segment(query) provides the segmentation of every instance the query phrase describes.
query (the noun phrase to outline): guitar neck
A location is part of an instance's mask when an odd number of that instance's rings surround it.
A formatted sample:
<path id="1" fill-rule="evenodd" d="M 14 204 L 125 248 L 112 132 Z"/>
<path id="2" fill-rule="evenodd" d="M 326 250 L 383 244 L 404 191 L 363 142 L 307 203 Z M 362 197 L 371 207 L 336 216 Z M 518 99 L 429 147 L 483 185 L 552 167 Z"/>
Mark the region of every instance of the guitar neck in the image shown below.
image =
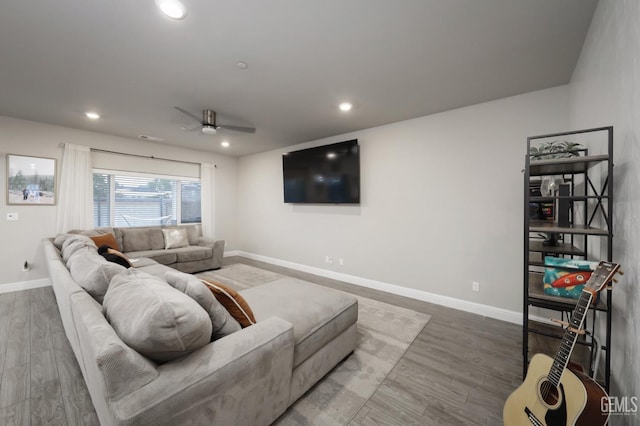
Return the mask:
<path id="1" fill-rule="evenodd" d="M 581 295 L 573 312 L 570 322 L 570 326 L 566 328 L 561 344 L 548 375 L 548 379 L 556 388 L 560 383 L 561 377 L 569 361 L 578 337 L 578 331 L 583 328 L 585 318 L 593 298 L 593 294 L 585 289 Z"/>

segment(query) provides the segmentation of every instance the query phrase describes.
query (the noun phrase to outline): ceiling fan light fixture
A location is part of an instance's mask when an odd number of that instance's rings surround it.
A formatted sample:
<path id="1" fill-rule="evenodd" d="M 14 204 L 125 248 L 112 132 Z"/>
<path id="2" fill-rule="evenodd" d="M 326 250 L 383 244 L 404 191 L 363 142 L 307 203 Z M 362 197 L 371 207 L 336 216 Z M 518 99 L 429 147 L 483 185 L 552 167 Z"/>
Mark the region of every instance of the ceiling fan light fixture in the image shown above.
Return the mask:
<path id="1" fill-rule="evenodd" d="M 217 133 L 217 130 L 215 126 L 205 124 L 202 128 L 202 133 L 208 135 L 213 135 Z"/>
<path id="2" fill-rule="evenodd" d="M 155 2 L 159 9 L 167 16 L 173 19 L 180 20 L 185 18 L 187 14 L 187 10 L 185 5 L 181 1 L 177 0 L 156 0 Z"/>

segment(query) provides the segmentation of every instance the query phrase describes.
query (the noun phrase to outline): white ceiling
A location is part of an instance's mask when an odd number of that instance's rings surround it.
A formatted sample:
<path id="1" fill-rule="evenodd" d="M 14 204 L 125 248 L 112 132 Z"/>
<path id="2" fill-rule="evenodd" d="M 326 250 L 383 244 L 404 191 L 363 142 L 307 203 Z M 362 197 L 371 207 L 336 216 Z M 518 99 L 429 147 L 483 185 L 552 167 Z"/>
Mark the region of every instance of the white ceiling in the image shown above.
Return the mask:
<path id="1" fill-rule="evenodd" d="M 158 12 L 153 0 L 3 0 L 0 9 L 0 114 L 132 138 L 142 134 L 164 138 L 164 143 L 234 155 L 244 155 L 568 83 L 575 65 L 598 0 L 184 0 L 190 14 L 183 21 L 173 21 Z M 205 107 L 218 111 L 218 123 L 257 127 L 255 135 L 221 130 L 214 137 L 179 129 L 195 122 L 173 108 L 177 105 L 199 114 Z M 351 113 L 341 113 L 336 105 L 347 99 L 355 105 Z M 89 121 L 82 113 L 96 109 L 103 117 L 98 121 Z M 250 65 L 245 71 L 236 67 L 238 60 Z M 233 145 L 223 150 L 219 142 L 226 139 Z"/>

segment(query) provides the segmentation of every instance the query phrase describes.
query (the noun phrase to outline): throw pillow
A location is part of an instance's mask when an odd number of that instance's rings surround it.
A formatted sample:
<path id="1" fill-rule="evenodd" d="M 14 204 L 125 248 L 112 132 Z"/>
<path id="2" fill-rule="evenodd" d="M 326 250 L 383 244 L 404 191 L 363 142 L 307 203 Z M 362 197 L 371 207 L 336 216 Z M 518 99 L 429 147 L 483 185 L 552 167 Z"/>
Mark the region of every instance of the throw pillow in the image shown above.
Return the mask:
<path id="1" fill-rule="evenodd" d="M 256 323 L 255 317 L 251 309 L 245 299 L 233 289 L 218 282 L 206 280 L 201 280 L 211 291 L 216 298 L 227 310 L 236 321 L 244 328 Z"/>
<path id="2" fill-rule="evenodd" d="M 134 269 L 127 269 L 112 279 L 104 299 L 103 306 L 106 317 L 120 338 L 129 346 L 141 354 L 157 362 L 166 362 L 186 355 L 210 343 L 212 328 L 211 321 L 206 311 L 191 298 L 153 275 Z"/>
<path id="3" fill-rule="evenodd" d="M 211 341 L 213 341 L 230 334 L 241 329 L 240 325 L 229 313 L 214 296 L 212 292 L 199 279 L 192 275 L 178 271 L 166 271 L 165 276 L 168 283 L 192 298 L 208 313 L 212 323 L 212 332 Z"/>
<path id="4" fill-rule="evenodd" d="M 106 245 L 120 252 L 120 248 L 116 240 L 114 235 L 110 233 L 102 235 L 90 237 L 94 242 L 97 247 L 104 246 L 102 245 Z"/>
<path id="5" fill-rule="evenodd" d="M 185 228 L 169 228 L 167 229 L 162 229 L 164 237 L 165 243 L 165 249 L 185 247 L 189 245 L 189 242 Z"/>

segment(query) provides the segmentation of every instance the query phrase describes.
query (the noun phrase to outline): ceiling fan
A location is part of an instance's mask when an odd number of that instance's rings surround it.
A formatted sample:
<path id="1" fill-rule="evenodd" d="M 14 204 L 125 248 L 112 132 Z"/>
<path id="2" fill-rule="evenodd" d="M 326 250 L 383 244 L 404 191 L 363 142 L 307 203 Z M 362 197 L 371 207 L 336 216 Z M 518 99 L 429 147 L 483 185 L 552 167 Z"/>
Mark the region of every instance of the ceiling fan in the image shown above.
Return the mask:
<path id="1" fill-rule="evenodd" d="M 254 128 L 229 125 L 220 125 L 216 124 L 216 112 L 209 109 L 202 110 L 202 118 L 201 118 L 182 108 L 177 106 L 173 107 L 183 113 L 196 120 L 199 124 L 191 128 L 184 129 L 190 131 L 200 128 L 202 133 L 209 135 L 216 134 L 217 129 L 224 129 L 250 133 L 255 133 L 256 129 Z"/>

